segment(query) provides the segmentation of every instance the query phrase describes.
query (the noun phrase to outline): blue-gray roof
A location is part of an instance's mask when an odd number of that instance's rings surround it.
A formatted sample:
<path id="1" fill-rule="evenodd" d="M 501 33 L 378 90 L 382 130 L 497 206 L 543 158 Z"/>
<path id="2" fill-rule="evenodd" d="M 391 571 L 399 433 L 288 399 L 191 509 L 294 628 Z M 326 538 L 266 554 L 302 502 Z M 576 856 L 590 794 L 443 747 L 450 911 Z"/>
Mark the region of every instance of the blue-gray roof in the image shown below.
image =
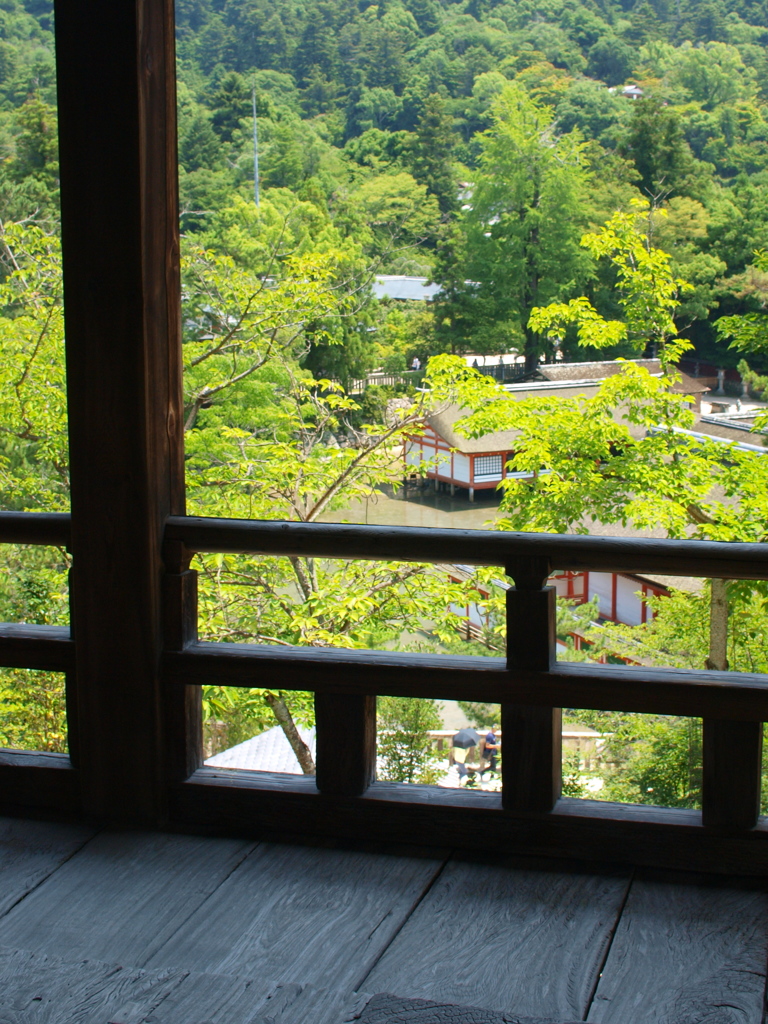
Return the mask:
<path id="1" fill-rule="evenodd" d="M 377 276 L 372 286 L 374 296 L 378 299 L 388 298 L 399 300 L 416 300 L 429 301 L 442 290 L 439 284 L 427 284 L 428 278 L 399 275 L 383 275 Z"/>

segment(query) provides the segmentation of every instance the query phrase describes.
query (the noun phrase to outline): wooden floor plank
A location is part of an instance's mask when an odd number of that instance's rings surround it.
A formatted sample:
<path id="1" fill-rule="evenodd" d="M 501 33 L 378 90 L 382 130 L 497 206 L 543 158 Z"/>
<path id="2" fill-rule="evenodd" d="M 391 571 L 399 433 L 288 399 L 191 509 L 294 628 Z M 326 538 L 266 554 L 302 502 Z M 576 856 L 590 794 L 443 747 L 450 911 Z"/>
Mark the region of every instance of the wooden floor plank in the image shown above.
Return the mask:
<path id="1" fill-rule="evenodd" d="M 16 904 L 71 857 L 95 835 L 97 830 L 86 826 L 2 817 L 0 821 L 0 916 L 6 913 Z"/>
<path id="2" fill-rule="evenodd" d="M 49 955 L 0 947 L 0 1019 L 3 1024 L 65 1024 L 136 1024 L 149 1018 L 154 1008 L 164 1000 L 183 979 L 182 972 L 148 972 L 94 960 L 73 963 Z"/>
<path id="3" fill-rule="evenodd" d="M 255 846 L 252 842 L 147 833 L 103 832 L 7 914 L 2 923 L 2 940 L 5 945 L 64 957 L 70 961 L 88 957 L 140 967 L 173 935 Z"/>
<path id="4" fill-rule="evenodd" d="M 385 948 L 442 865 L 436 858 L 407 857 L 345 850 L 265 844 L 257 848 L 182 929 L 147 962 L 151 968 L 180 967 L 196 972 L 223 974 L 261 979 L 265 995 L 279 983 L 309 985 L 345 996 Z"/>
<path id="5" fill-rule="evenodd" d="M 697 885 L 646 879 L 634 881 L 587 1020 L 597 1024 L 702 1024 L 761 1024 L 768 950 L 768 895 L 763 890 L 721 881 Z"/>
<path id="6" fill-rule="evenodd" d="M 265 994 L 264 979 L 193 973 L 186 976 L 183 980 L 153 1012 L 145 1024 L 253 1024 L 340 1024 L 352 1016 L 360 1001 L 351 995 L 345 997 L 328 989 L 316 989 L 312 986 L 297 984 L 279 984 Z"/>
<path id="7" fill-rule="evenodd" d="M 557 1021 L 551 1018 L 535 1018 L 507 1013 L 499 1013 L 486 1009 L 433 1002 L 428 1000 L 412 1000 L 385 994 L 379 994 L 366 1001 L 363 1007 L 348 1018 L 349 1022 L 358 1022 L 362 1024 L 578 1024 L 574 1022 Z"/>
<path id="8" fill-rule="evenodd" d="M 566 871 L 530 870 L 511 863 L 478 863 L 452 861 L 364 983 L 364 990 L 485 1008 L 520 1016 L 583 1019 L 628 883 L 628 875 L 620 873 L 600 875 Z"/>

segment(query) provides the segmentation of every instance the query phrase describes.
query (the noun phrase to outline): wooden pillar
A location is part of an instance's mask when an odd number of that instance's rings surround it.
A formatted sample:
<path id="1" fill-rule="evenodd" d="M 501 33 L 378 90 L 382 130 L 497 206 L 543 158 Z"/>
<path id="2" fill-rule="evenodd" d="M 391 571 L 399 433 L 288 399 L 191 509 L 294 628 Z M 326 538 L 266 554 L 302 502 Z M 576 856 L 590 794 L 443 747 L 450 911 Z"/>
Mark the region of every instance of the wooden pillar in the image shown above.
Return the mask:
<path id="1" fill-rule="evenodd" d="M 163 694 L 163 723 L 166 783 L 170 785 L 183 781 L 203 764 L 202 726 L 202 688 L 198 686 L 165 687 Z M 163 634 L 165 650 L 182 651 L 198 639 L 198 573 L 190 568 L 191 554 L 180 544 L 165 544 L 163 551 L 165 572 L 162 583 L 163 591 Z"/>
<path id="2" fill-rule="evenodd" d="M 756 826 L 760 805 L 763 723 L 748 721 L 734 721 L 705 718 L 703 724 L 702 821 L 705 826 L 734 829 L 750 829 Z"/>
<path id="3" fill-rule="evenodd" d="M 66 712 L 67 746 L 70 761 L 73 767 L 80 768 L 80 750 L 78 716 L 77 681 L 74 673 L 68 671 L 65 675 L 65 702 Z M 70 635 L 73 635 L 74 625 L 74 612 L 72 572 L 70 568 L 68 575 L 69 608 L 70 626 Z"/>
<path id="4" fill-rule="evenodd" d="M 315 695 L 316 725 L 316 782 L 318 790 L 323 794 L 349 797 L 362 795 L 374 779 L 376 754 L 376 698 L 371 696 L 319 693 Z"/>
<path id="5" fill-rule="evenodd" d="M 164 739 L 160 688 L 162 532 L 167 515 L 184 512 L 175 105 L 174 17 L 172 0 L 55 0 L 60 146 L 62 231 L 71 471 L 74 635 L 77 646 L 77 688 L 83 804 L 87 813 L 127 823 L 153 823 L 163 818 Z"/>
<path id="6" fill-rule="evenodd" d="M 763 723 L 705 718 L 703 724 L 702 822 L 707 826 L 736 829 L 749 829 L 755 826 L 759 812 L 761 783 Z M 728 671 L 727 655 L 729 616 L 727 579 L 711 579 L 709 650 L 706 665 L 709 670 Z"/>
<path id="7" fill-rule="evenodd" d="M 502 801 L 505 809 L 513 811 L 550 812 L 561 793 L 562 783 L 562 711 L 551 707 L 523 706 L 503 704 L 502 710 Z M 512 674 L 516 668 L 534 671 L 548 671 L 555 662 L 556 588 L 545 586 L 551 567 L 547 559 L 521 559 L 507 567 L 507 574 L 513 577 L 516 585 L 507 592 L 507 665 Z"/>

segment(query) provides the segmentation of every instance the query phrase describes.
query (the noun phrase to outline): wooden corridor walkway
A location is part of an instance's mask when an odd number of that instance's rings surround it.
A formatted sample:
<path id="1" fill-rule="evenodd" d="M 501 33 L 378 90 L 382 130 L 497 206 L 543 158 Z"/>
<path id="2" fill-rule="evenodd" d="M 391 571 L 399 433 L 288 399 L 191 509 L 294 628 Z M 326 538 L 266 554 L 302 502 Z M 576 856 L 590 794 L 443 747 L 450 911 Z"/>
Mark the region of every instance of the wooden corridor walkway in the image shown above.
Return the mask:
<path id="1" fill-rule="evenodd" d="M 341 849 L 150 833 L 101 831 L 78 825 L 3 818 L 0 822 L 0 1018 L 2 1024 L 334 1024 L 354 1019 L 361 1024 L 498 1024 L 517 1020 L 588 1021 L 598 1024 L 763 1024 L 768 938 L 768 896 L 764 883 L 579 868 L 573 864 L 459 857 L 448 851 Z"/>

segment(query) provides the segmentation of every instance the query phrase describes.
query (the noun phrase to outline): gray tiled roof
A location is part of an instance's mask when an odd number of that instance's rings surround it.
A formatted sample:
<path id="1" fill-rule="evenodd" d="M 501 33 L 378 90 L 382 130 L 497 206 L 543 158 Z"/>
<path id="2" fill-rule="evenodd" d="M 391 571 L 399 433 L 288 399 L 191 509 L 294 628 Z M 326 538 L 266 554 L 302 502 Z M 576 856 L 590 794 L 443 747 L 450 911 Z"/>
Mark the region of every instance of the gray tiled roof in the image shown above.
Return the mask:
<path id="1" fill-rule="evenodd" d="M 281 727 L 276 726 L 266 731 L 234 746 L 206 760 L 204 765 L 213 767 L 302 774 L 302 770 L 294 753 Z M 299 728 L 299 734 L 310 749 L 313 759 L 315 755 L 315 728 Z"/>
<path id="2" fill-rule="evenodd" d="M 372 286 L 374 296 L 378 299 L 387 298 L 399 300 L 415 300 L 428 301 L 441 291 L 441 286 L 437 284 L 428 284 L 428 278 L 414 277 L 402 275 L 383 275 L 377 277 Z"/>

